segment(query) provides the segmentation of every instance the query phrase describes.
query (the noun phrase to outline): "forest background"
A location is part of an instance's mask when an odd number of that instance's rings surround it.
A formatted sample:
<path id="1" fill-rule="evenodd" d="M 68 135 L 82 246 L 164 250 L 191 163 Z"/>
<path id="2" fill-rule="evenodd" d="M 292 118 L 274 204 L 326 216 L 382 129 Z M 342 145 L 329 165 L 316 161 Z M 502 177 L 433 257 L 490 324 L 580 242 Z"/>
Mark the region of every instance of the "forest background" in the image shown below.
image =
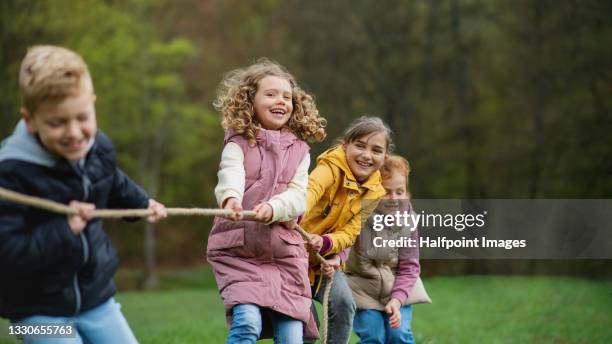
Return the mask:
<path id="1" fill-rule="evenodd" d="M 114 140 L 122 168 L 166 206 L 215 207 L 214 189 L 223 136 L 219 116 L 211 106 L 222 74 L 266 56 L 288 67 L 303 87 L 314 94 L 321 114 L 328 120 L 328 139 L 311 146 L 312 158 L 330 146 L 352 119 L 363 114 L 381 116 L 395 132 L 396 152 L 409 159 L 412 169 L 410 188 L 414 198 L 496 198 L 607 199 L 612 193 L 612 1 L 488 0 L 338 1 L 140 0 L 27 1 L 7 0 L 0 2 L 0 138 L 8 137 L 19 118 L 18 67 L 29 46 L 36 44 L 64 45 L 80 53 L 89 65 L 98 98 L 98 125 Z M 123 267 L 145 271 L 144 286 L 158 285 L 157 270 L 203 266 L 206 240 L 211 224 L 211 218 L 171 218 L 156 225 L 111 223 L 106 226 L 123 259 Z M 612 276 L 610 260 L 423 260 L 423 275 L 486 274 L 536 274 Z"/>

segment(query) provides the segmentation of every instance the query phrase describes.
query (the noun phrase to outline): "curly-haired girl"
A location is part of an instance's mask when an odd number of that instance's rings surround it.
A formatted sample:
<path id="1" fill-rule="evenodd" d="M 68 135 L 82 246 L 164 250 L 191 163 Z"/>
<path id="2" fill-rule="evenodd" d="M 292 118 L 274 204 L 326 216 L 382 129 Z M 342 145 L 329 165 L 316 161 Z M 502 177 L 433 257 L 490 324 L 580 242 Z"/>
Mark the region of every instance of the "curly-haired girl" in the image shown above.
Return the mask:
<path id="1" fill-rule="evenodd" d="M 219 206 L 234 212 L 229 218 L 216 217 L 208 239 L 207 258 L 213 268 L 230 326 L 227 343 L 252 343 L 273 333 L 275 343 L 302 343 L 302 338 L 317 338 L 318 334 L 313 316 L 310 311 L 311 294 L 308 276 L 308 255 L 299 234 L 282 226 L 283 222 L 291 221 L 305 212 L 308 171 L 310 160 L 306 140 L 322 140 L 325 136 L 325 120 L 319 115 L 312 96 L 298 86 L 293 76 L 277 63 L 264 59 L 248 67 L 229 72 L 221 83 L 214 106 L 223 116 L 223 126 L 226 131 L 215 193 Z M 255 221 L 244 221 L 241 214 L 243 207 L 256 211 Z"/>

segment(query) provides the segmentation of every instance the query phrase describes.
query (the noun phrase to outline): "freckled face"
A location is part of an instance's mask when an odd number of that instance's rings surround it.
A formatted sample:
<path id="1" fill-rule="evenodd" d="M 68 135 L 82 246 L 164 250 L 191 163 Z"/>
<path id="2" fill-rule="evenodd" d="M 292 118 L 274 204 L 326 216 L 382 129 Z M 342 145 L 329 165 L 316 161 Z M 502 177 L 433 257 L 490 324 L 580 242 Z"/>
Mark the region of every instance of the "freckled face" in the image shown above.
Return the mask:
<path id="1" fill-rule="evenodd" d="M 254 98 L 253 103 L 254 112 L 257 119 L 264 129 L 279 130 L 289 120 L 293 110 L 292 95 L 292 89 L 288 80 L 284 78 L 275 76 L 267 76 L 260 80 L 257 91 Z"/>
<path id="2" fill-rule="evenodd" d="M 403 174 L 399 173 L 393 173 L 389 178 L 383 179 L 382 184 L 386 191 L 386 195 L 382 198 L 386 199 L 391 200 L 405 199 L 407 198 L 406 183 L 406 178 Z"/>
<path id="3" fill-rule="evenodd" d="M 383 179 L 382 184 L 387 194 L 383 197 L 382 206 L 387 210 L 399 210 L 402 200 L 406 200 L 408 198 L 406 184 L 406 177 L 401 173 L 393 173 L 389 178 Z"/>

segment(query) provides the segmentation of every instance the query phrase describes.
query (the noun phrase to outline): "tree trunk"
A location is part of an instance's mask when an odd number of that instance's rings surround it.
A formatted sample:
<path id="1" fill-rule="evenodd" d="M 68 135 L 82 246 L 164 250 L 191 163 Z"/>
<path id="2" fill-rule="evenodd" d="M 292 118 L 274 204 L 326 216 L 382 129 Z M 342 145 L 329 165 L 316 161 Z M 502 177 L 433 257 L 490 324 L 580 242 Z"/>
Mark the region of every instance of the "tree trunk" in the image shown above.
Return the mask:
<path id="1" fill-rule="evenodd" d="M 475 110 L 474 98 L 468 78 L 466 50 L 461 32 L 461 14 L 458 0 L 452 0 L 451 5 L 451 20 L 452 36 L 454 45 L 453 60 L 453 75 L 455 91 L 457 95 L 459 103 L 459 114 L 461 117 L 460 131 L 464 141 L 465 151 L 465 162 L 466 176 L 464 197 L 468 199 L 475 198 L 481 194 L 478 190 L 478 184 L 481 179 L 478 175 L 475 131 L 473 128 L 473 114 Z"/>
<path id="2" fill-rule="evenodd" d="M 542 83 L 544 79 L 542 68 L 542 55 L 543 51 L 542 46 L 543 42 L 542 23 L 542 18 L 543 14 L 541 1 L 533 1 L 533 23 L 532 21 L 533 37 L 534 65 L 535 69 L 531 74 L 530 82 L 535 88 L 535 97 L 533 100 L 533 111 L 531 116 L 533 140 L 533 147 L 530 158 L 530 171 L 528 189 L 528 198 L 538 198 L 541 194 L 541 160 L 543 156 L 543 124 L 542 120 L 544 104 L 544 92 Z"/>
<path id="3" fill-rule="evenodd" d="M 163 153 L 163 146 L 169 131 L 168 128 L 169 109 L 167 108 L 160 121 L 160 125 L 154 133 L 153 141 L 151 145 L 147 145 L 148 152 L 147 157 L 149 168 L 144 170 L 148 175 L 148 188 L 151 198 L 156 198 L 159 190 Z M 143 286 L 146 290 L 158 287 L 160 283 L 156 270 L 156 244 L 155 225 L 148 223 L 145 228 L 144 248 L 145 276 Z"/>
<path id="4" fill-rule="evenodd" d="M 427 2 L 428 8 L 426 32 L 425 45 L 425 53 L 422 70 L 421 91 L 421 95 L 424 99 L 428 99 L 430 97 L 433 74 L 434 39 L 437 27 L 438 9 L 439 5 L 438 0 L 432 0 Z"/>
<path id="5" fill-rule="evenodd" d="M 154 224 L 146 222 L 144 230 L 144 242 L 143 246 L 144 268 L 144 278 L 142 287 L 145 289 L 152 289 L 159 286 L 159 280 L 156 273 L 155 244 L 155 228 Z M 143 144 L 140 162 L 141 179 L 143 182 L 151 198 L 155 198 L 157 194 L 157 183 L 156 172 L 152 167 L 150 162 L 156 158 L 150 157 L 156 154 L 148 144 Z M 145 138 L 143 141 L 146 142 L 150 141 Z"/>

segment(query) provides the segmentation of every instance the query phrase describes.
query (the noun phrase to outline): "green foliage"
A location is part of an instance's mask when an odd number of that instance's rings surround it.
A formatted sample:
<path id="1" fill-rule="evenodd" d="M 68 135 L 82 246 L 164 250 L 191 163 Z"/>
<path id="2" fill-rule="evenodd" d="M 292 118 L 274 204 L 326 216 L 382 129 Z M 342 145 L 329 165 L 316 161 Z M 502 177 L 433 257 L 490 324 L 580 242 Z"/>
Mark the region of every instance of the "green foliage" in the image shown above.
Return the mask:
<path id="1" fill-rule="evenodd" d="M 98 125 L 115 141 L 122 167 L 166 204 L 180 206 L 214 206 L 213 190 L 223 133 L 211 104 L 223 74 L 266 55 L 286 66 L 302 86 L 314 94 L 321 114 L 328 119 L 328 140 L 311 146 L 312 158 L 328 147 L 354 117 L 364 114 L 383 116 L 395 132 L 397 152 L 409 158 L 412 167 L 411 186 L 413 197 L 554 198 L 607 198 L 612 192 L 612 139 L 612 106 L 610 72 L 612 68 L 612 27 L 610 2 L 601 0 L 569 1 L 395 0 L 376 5 L 369 1 L 245 1 L 89 0 L 22 1 L 12 0 L 0 2 L 2 38 L 0 81 L 0 135 L 7 136 L 17 122 L 19 105 L 17 82 L 18 65 L 28 45 L 45 43 L 66 45 L 82 54 L 91 68 L 98 97 Z M 164 260 L 201 249 L 211 219 L 177 219 L 162 223 L 157 234 L 175 248 L 164 245 Z M 114 223 L 113 237 L 129 261 L 140 255 L 137 231 L 122 232 L 123 225 Z"/>
<path id="2" fill-rule="evenodd" d="M 81 1 L 60 0 L 51 2 L 33 2 L 27 12 L 19 2 L 3 4 L 18 17 L 6 21 L 6 32 L 25 42 L 18 53 L 11 56 L 10 90 L 17 91 L 17 69 L 26 46 L 34 44 L 56 44 L 66 46 L 80 53 L 88 64 L 92 75 L 97 96 L 97 114 L 99 127 L 111 137 L 117 148 L 120 165 L 135 179 L 158 198 L 169 204 L 211 206 L 214 199 L 209 192 L 192 193 L 193 185 L 214 185 L 214 175 L 196 172 L 217 159 L 217 150 L 210 139 L 219 139 L 218 120 L 202 103 L 187 96 L 182 66 L 198 54 L 191 40 L 177 35 L 163 40 L 164 35 L 144 15 L 159 6 L 160 1 L 129 1 L 120 5 L 97 0 Z M 141 256 L 137 248 L 141 237 L 138 232 L 132 230 L 117 238 L 118 247 L 124 247 L 127 255 Z M 3 122 L 2 130 L 8 132 L 17 118 L 18 100 L 13 94 L 1 97 L 10 109 L 15 121 Z M 128 228 L 118 222 L 111 225 L 120 229 Z M 166 176 L 173 178 L 166 184 Z"/>

